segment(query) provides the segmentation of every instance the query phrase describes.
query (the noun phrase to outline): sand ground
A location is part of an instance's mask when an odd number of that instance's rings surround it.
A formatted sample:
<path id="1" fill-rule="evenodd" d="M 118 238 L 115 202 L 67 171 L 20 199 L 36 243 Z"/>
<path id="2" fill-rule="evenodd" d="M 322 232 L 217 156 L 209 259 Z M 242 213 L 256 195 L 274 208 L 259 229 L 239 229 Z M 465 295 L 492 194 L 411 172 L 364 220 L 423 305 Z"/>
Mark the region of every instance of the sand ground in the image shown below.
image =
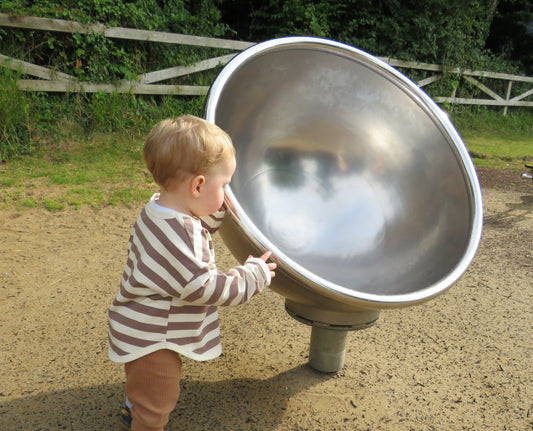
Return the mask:
<path id="1" fill-rule="evenodd" d="M 335 374 L 321 374 L 307 366 L 310 328 L 290 318 L 284 310 L 283 298 L 268 290 L 244 306 L 220 310 L 224 353 L 219 359 L 203 363 L 184 359 L 181 397 L 167 430 L 509 430 L 533 430 L 533 300 L 533 182 L 526 183 L 517 176 L 506 183 L 491 180 L 487 172 L 480 172 L 484 198 L 485 222 L 481 246 L 471 266 L 458 283 L 438 298 L 419 306 L 382 312 L 378 325 L 349 335 L 345 368 Z M 115 295 L 125 260 L 125 248 L 130 229 L 140 207 L 108 207 L 50 212 L 43 210 L 0 210 L 0 430 L 117 430 L 117 413 L 123 402 L 123 368 L 107 360 L 106 309 Z M 219 238 L 215 238 L 220 268 L 235 264 Z"/>

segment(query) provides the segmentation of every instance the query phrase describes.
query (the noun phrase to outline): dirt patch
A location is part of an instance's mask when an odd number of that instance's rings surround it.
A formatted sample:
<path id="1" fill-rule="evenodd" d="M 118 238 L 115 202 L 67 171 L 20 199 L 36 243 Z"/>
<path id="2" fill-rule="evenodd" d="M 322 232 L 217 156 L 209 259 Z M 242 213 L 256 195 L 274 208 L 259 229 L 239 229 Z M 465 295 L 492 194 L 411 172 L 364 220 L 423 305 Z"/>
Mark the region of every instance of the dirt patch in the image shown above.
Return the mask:
<path id="1" fill-rule="evenodd" d="M 477 172 L 480 183 L 483 188 L 493 188 L 504 191 L 506 190 L 518 192 L 533 193 L 533 180 L 529 179 L 525 179 L 521 177 L 522 173 L 531 173 L 531 170 L 524 168 L 519 171 L 515 169 L 477 167 Z"/>
<path id="2" fill-rule="evenodd" d="M 307 366 L 310 328 L 291 319 L 284 310 L 282 297 L 268 290 L 245 306 L 221 310 L 224 354 L 218 359 L 203 363 L 185 360 L 181 399 L 167 429 L 173 430 L 524 430 L 533 428 L 533 316 L 531 302 L 533 271 L 533 182 L 521 179 L 519 173 L 480 169 L 485 211 L 484 232 L 479 252 L 464 277 L 444 295 L 417 307 L 383 312 L 377 325 L 367 330 L 350 333 L 345 367 L 336 374 L 320 374 Z M 0 356 L 0 430 L 117 430 L 116 414 L 123 401 L 123 369 L 107 360 L 106 310 L 116 291 L 125 260 L 125 247 L 131 225 L 138 213 L 139 207 L 109 207 L 96 210 L 87 208 L 50 213 L 44 210 L 0 211 L 0 330 L 2 342 Z M 235 264 L 218 237 L 214 238 L 221 268 Z"/>

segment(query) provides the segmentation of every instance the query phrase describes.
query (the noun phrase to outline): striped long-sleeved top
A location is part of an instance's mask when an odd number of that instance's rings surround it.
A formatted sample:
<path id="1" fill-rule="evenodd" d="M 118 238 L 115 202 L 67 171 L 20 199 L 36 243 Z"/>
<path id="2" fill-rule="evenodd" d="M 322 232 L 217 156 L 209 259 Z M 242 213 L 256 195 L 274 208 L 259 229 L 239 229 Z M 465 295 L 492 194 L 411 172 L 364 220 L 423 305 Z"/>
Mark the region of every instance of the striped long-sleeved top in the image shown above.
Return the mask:
<path id="1" fill-rule="evenodd" d="M 216 269 L 214 257 L 214 249 L 210 233 L 218 229 L 224 215 L 223 210 L 201 220 L 175 211 L 166 211 L 154 204 L 158 197 L 157 193 L 144 208 L 134 224 L 128 243 L 128 256 L 119 291 L 108 312 L 109 330 L 109 356 L 112 361 L 122 363 L 131 361 L 160 349 L 169 349 L 196 360 L 209 360 L 221 355 L 220 333 L 217 306 L 231 306 L 244 303 L 270 283 L 270 272 L 265 262 L 257 258 L 249 258 L 244 265 L 231 268 L 226 274 Z"/>

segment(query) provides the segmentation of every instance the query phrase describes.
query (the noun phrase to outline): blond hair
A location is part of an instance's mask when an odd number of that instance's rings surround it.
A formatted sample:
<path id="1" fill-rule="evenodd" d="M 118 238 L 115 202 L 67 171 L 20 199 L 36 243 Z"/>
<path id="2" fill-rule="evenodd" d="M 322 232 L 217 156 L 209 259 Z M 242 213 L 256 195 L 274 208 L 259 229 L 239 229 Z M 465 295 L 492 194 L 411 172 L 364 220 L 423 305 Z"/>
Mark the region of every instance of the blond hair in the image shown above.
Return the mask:
<path id="1" fill-rule="evenodd" d="M 205 174 L 210 167 L 223 159 L 235 156 L 235 150 L 229 135 L 217 126 L 201 118 L 191 115 L 185 115 L 174 119 L 166 119 L 155 125 L 145 140 L 143 152 L 143 158 L 156 183 L 163 188 L 168 188 L 172 181 L 182 181 L 189 175 Z"/>

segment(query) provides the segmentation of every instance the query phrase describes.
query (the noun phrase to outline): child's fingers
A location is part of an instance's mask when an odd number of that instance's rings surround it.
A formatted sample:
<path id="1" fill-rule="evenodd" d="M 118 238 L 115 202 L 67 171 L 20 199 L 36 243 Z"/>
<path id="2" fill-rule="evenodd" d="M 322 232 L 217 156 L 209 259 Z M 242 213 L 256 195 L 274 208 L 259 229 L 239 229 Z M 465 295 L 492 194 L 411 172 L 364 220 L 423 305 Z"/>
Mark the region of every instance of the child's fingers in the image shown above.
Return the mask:
<path id="1" fill-rule="evenodd" d="M 269 269 L 271 272 L 271 277 L 274 277 L 275 275 L 275 271 L 277 267 L 278 266 L 274 263 L 268 263 L 267 265 Z"/>
<path id="2" fill-rule="evenodd" d="M 260 258 L 264 261 L 266 262 L 270 257 L 271 257 L 272 253 L 271 251 L 268 251 L 264 253 Z"/>
<path id="3" fill-rule="evenodd" d="M 267 266 L 270 271 L 271 277 L 274 277 L 275 275 L 275 271 L 277 267 L 277 264 L 272 262 L 268 263 L 267 262 Z M 260 258 L 262 260 L 266 263 L 267 260 L 272 256 L 272 252 L 270 251 L 268 251 L 264 253 Z M 252 258 L 254 256 L 250 255 L 249 254 L 248 258 Z"/>
<path id="4" fill-rule="evenodd" d="M 271 277 L 274 277 L 275 275 L 275 271 L 277 267 L 277 264 L 272 262 L 268 263 L 267 264 L 267 265 L 271 273 Z M 272 252 L 270 251 L 268 251 L 264 253 L 260 258 L 262 260 L 266 263 L 267 260 L 272 256 Z M 252 256 L 253 255 L 249 255 L 248 258 L 251 258 Z"/>

